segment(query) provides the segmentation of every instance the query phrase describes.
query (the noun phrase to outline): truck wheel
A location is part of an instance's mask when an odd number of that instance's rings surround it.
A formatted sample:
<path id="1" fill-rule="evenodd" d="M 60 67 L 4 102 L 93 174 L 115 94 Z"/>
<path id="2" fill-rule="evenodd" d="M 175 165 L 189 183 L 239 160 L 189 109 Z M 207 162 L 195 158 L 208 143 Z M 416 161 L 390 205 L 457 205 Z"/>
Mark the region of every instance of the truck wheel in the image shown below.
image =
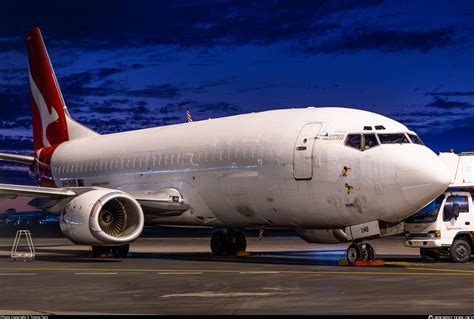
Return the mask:
<path id="1" fill-rule="evenodd" d="M 451 258 L 453 262 L 462 263 L 469 261 L 471 253 L 471 247 L 469 243 L 465 240 L 463 239 L 459 239 L 454 241 L 450 248 L 450 252 Z"/>
<path id="2" fill-rule="evenodd" d="M 420 248 L 420 254 L 421 258 L 425 261 L 437 261 L 440 259 L 440 255 L 435 251 L 430 249 L 422 248 Z"/>

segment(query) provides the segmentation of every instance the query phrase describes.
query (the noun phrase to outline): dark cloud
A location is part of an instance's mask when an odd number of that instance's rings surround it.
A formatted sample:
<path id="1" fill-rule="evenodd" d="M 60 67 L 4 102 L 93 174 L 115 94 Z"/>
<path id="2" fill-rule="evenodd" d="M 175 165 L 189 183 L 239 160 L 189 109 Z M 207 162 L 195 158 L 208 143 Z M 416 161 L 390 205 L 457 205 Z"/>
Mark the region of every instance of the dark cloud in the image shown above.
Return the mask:
<path id="1" fill-rule="evenodd" d="M 15 37 L 0 38 L 0 51 L 4 51 L 19 50 L 25 49 L 25 42 L 24 37 L 17 36 Z"/>
<path id="2" fill-rule="evenodd" d="M 231 115 L 235 114 L 239 111 L 238 107 L 229 103 L 221 101 L 222 102 L 212 103 L 199 103 L 197 106 L 197 111 L 200 113 L 204 113 L 210 116 L 216 116 Z"/>
<path id="3" fill-rule="evenodd" d="M 385 29 L 379 26 L 367 25 L 357 25 L 343 28 L 340 32 L 335 32 L 327 37 L 323 38 L 312 38 L 301 41 L 297 46 L 301 50 L 311 54 L 322 53 L 345 53 L 364 50 L 379 50 L 388 52 L 412 50 L 417 50 L 421 52 L 427 52 L 435 48 L 443 47 L 462 42 L 456 36 L 456 30 L 452 28 L 442 28 L 434 30 L 422 31 L 406 31 L 395 29 Z"/>
<path id="4" fill-rule="evenodd" d="M 162 84 L 158 85 L 154 85 L 148 86 L 142 89 L 131 90 L 121 91 L 117 93 L 122 92 L 124 95 L 138 97 L 142 97 L 165 98 L 173 98 L 178 96 L 180 89 L 176 86 L 172 84 Z"/>
<path id="5" fill-rule="evenodd" d="M 96 73 L 96 77 L 99 81 L 100 80 L 112 75 L 123 72 L 124 71 L 123 69 L 115 68 L 100 68 Z"/>
<path id="6" fill-rule="evenodd" d="M 33 144 L 31 139 L 30 138 L 18 137 L 10 137 L 0 136 L 0 149 L 7 150 L 19 151 L 23 151 L 24 154 L 26 149 L 27 151 L 33 150 Z"/>
<path id="7" fill-rule="evenodd" d="M 465 117 L 450 123 L 450 125 L 440 130 L 427 130 L 422 134 L 420 135 L 426 144 L 436 152 L 443 151 L 449 151 L 453 148 L 456 152 L 467 151 L 473 151 L 472 142 L 472 134 L 465 134 L 471 131 L 474 126 L 474 116 L 465 116 Z M 443 125 L 443 122 L 438 122 L 438 125 Z"/>
<path id="8" fill-rule="evenodd" d="M 393 28 L 389 29 L 376 25 L 351 25 L 346 22 L 353 20 L 352 12 L 357 9 L 365 9 L 379 6 L 382 2 L 378 0 L 346 1 L 269 1 L 243 2 L 223 1 L 181 2 L 149 1 L 132 2 L 119 0 L 112 6 L 106 3 L 83 1 L 77 3 L 63 2 L 50 2 L 46 4 L 33 2 L 26 7 L 13 2 L 6 4 L 0 15 L 0 30 L 14 42 L 23 37 L 27 26 L 41 25 L 46 36 L 50 46 L 77 46 L 93 48 L 142 47 L 148 45 L 176 45 L 186 47 L 207 47 L 217 45 L 245 45 L 249 44 L 268 45 L 288 41 L 295 44 L 295 47 L 309 53 L 345 52 L 369 49 L 379 49 L 384 51 L 415 50 L 425 52 L 437 47 L 442 47 L 456 42 L 457 30 L 450 28 L 441 28 L 430 30 L 404 30 Z M 334 22 L 342 19 L 347 24 L 343 26 Z M 159 20 L 159 25 L 149 22 Z M 133 64 L 139 68 L 142 64 Z"/>
<path id="9" fill-rule="evenodd" d="M 474 96 L 474 91 L 446 91 L 442 92 L 429 92 L 424 95 L 428 96 Z"/>
<path id="10" fill-rule="evenodd" d="M 31 116 L 26 116 L 24 117 L 17 117 L 16 119 L 12 120 L 6 120 L 0 121 L 0 128 L 9 129 L 24 129 L 31 130 L 32 128 L 32 121 Z"/>
<path id="11" fill-rule="evenodd" d="M 11 85 L 4 84 L 0 86 L 0 121 L 5 120 L 12 120 L 24 116 L 31 114 L 29 100 L 29 87 L 27 83 L 23 85 L 18 84 L 9 84 Z"/>
<path id="12" fill-rule="evenodd" d="M 230 82 L 227 80 L 222 79 L 220 80 L 216 80 L 206 81 L 204 82 L 196 88 L 197 93 L 198 92 L 202 92 L 205 91 L 209 88 L 217 87 L 220 86 L 228 84 Z"/>
<path id="13" fill-rule="evenodd" d="M 125 71 L 124 69 L 114 68 L 98 68 L 100 69 L 95 69 L 69 74 L 70 75 L 60 77 L 58 81 L 62 83 L 67 87 L 80 86 L 85 86 L 90 84 L 94 81 L 100 81 L 106 79 L 106 78 L 115 74 L 120 73 Z"/>
<path id="14" fill-rule="evenodd" d="M 403 117 L 411 117 L 415 118 L 424 117 L 428 117 L 449 116 L 463 116 L 467 114 L 465 113 L 460 112 L 444 111 L 437 112 L 431 111 L 413 111 L 415 112 L 403 113 L 393 113 L 389 116 L 398 118 Z"/>
<path id="15" fill-rule="evenodd" d="M 427 107 L 431 107 L 445 109 L 456 108 L 460 108 L 464 109 L 471 108 L 474 106 L 472 103 L 460 101 L 449 101 L 443 98 L 436 96 L 432 102 L 426 105 Z"/>

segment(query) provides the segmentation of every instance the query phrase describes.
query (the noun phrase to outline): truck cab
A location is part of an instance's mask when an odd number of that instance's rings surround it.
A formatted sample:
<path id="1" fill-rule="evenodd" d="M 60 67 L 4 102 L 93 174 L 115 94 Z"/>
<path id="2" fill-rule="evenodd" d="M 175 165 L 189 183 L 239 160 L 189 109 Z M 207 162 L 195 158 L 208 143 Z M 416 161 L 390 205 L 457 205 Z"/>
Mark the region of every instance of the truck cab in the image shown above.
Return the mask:
<path id="1" fill-rule="evenodd" d="M 455 262 L 465 262 L 469 261 L 473 251 L 474 225 L 473 196 L 473 192 L 472 188 L 468 188 L 450 187 L 447 191 L 431 202 L 419 211 L 405 220 L 404 228 L 405 234 L 404 245 L 408 247 L 419 248 L 421 257 L 425 260 L 437 260 L 444 256 L 449 257 Z"/>

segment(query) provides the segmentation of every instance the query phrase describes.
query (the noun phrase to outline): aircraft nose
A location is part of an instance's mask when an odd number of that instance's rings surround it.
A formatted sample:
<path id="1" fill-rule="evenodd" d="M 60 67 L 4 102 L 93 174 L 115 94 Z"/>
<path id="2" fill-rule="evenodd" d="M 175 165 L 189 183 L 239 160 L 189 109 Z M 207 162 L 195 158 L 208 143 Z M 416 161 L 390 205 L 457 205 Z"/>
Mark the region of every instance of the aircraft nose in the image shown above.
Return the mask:
<path id="1" fill-rule="evenodd" d="M 408 203 L 418 208 L 422 207 L 445 191 L 450 183 L 451 179 L 450 173 L 448 168 L 435 153 L 426 147 L 415 146 L 417 147 L 406 151 L 400 158 L 397 173 L 403 196 Z"/>

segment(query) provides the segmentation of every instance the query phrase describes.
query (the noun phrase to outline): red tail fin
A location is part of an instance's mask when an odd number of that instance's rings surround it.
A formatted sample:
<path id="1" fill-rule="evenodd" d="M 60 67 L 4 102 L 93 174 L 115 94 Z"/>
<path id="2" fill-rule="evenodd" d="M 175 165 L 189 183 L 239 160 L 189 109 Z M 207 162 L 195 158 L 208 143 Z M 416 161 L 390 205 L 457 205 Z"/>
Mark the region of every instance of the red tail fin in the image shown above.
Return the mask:
<path id="1" fill-rule="evenodd" d="M 28 52 L 28 58 L 30 85 L 30 95 L 32 107 L 34 147 L 35 151 L 41 148 L 61 143 L 69 139 L 65 108 L 65 104 L 53 69 L 39 28 L 34 28 L 29 32 L 27 40 Z"/>

